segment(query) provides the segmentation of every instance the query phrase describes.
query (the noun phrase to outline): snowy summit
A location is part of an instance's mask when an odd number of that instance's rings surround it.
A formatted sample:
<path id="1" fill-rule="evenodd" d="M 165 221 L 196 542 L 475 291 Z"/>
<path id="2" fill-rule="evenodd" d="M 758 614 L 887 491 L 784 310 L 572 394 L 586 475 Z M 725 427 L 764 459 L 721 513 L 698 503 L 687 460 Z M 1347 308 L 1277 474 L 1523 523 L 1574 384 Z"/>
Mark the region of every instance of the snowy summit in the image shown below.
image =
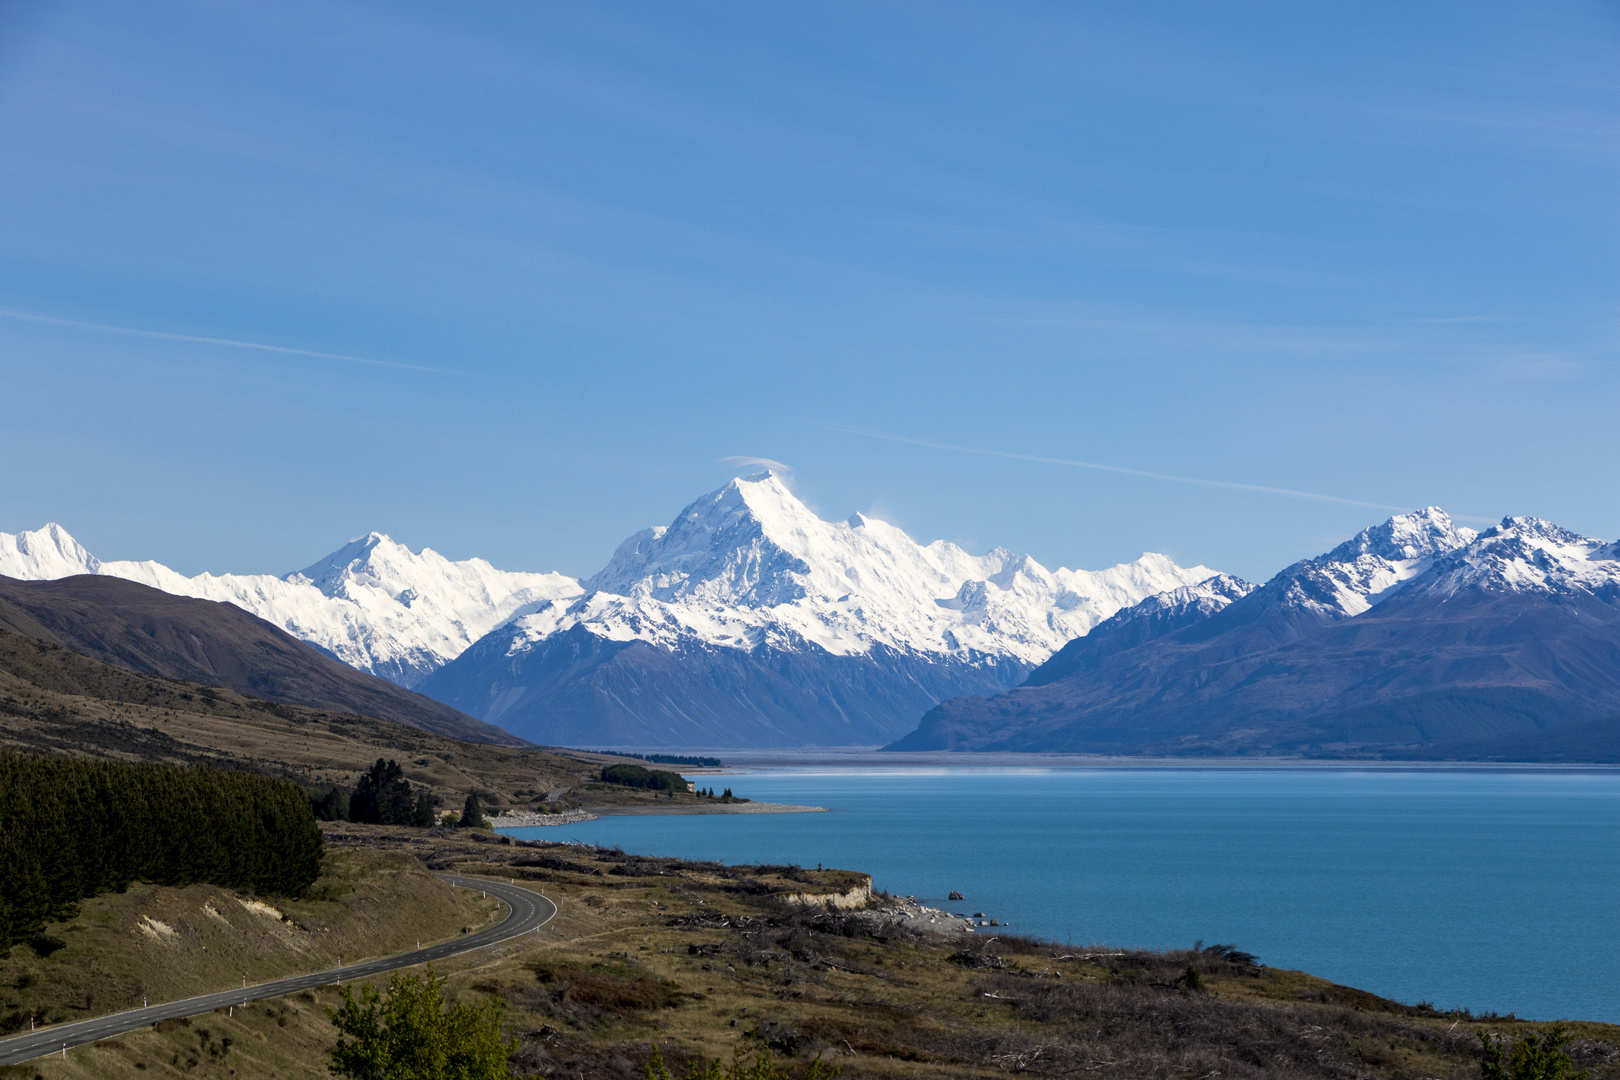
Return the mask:
<path id="1" fill-rule="evenodd" d="M 769 472 L 735 480 L 691 503 L 667 526 L 647 529 L 625 540 L 600 572 L 582 582 L 564 575 L 502 571 L 479 559 L 454 562 L 427 548 L 417 553 L 377 532 L 359 539 L 301 571 L 284 575 L 182 575 L 156 562 L 101 562 L 54 524 L 34 533 L 0 534 L 0 574 L 35 579 L 81 573 L 117 575 L 172 593 L 234 603 L 359 669 L 390 679 L 537 741 L 581 745 L 751 745 L 873 742 L 894 737 L 945 695 L 1005 691 L 1070 640 L 1151 595 L 1199 584 L 1215 575 L 1208 567 L 1183 568 L 1155 553 L 1100 571 L 1048 570 L 1030 557 L 998 548 L 978 557 L 945 540 L 921 545 L 891 524 L 857 514 L 840 521 L 823 521 Z"/>
<path id="2" fill-rule="evenodd" d="M 122 577 L 174 594 L 233 603 L 358 669 L 410 688 L 517 612 L 559 596 L 578 595 L 578 582 L 564 575 L 499 571 L 480 558 L 454 563 L 428 548 L 416 553 L 378 532 L 359 539 L 304 570 L 283 576 L 223 574 L 188 577 L 154 561 L 100 561 L 53 522 L 37 531 L 0 535 L 0 575 L 38 581 L 88 573 Z"/>
<path id="3" fill-rule="evenodd" d="M 689 640 L 730 648 L 815 646 L 839 657 L 868 652 L 875 644 L 910 653 L 1010 658 L 1032 667 L 1112 613 L 1156 593 L 1199 582 L 1216 573 L 1205 566 L 1183 569 L 1162 555 L 1150 554 L 1102 571 L 1047 570 L 1031 558 L 999 548 L 977 557 L 944 540 L 921 545 L 891 524 L 857 514 L 844 521 L 824 521 L 811 511 L 771 472 L 734 480 L 687 506 L 669 526 L 649 528 L 625 540 L 602 571 L 583 582 L 584 596 L 557 600 L 515 621 L 510 648 L 514 651 L 577 624 L 613 641 L 636 638 L 668 647 Z"/>

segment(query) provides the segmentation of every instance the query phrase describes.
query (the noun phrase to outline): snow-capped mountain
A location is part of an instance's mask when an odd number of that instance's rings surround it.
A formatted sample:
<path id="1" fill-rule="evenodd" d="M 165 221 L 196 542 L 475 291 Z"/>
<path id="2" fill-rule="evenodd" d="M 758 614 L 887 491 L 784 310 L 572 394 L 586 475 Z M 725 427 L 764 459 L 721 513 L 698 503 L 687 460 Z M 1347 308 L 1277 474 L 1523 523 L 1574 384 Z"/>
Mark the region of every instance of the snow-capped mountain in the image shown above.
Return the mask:
<path id="1" fill-rule="evenodd" d="M 645 530 L 627 539 L 577 598 L 561 598 L 513 620 L 423 684 L 423 691 L 533 739 L 597 745 L 751 745 L 872 741 L 907 725 L 942 692 L 1002 690 L 1065 643 L 1121 608 L 1152 594 L 1203 581 L 1215 573 L 1204 567 L 1185 569 L 1157 554 L 1101 571 L 1048 570 L 1032 559 L 999 549 L 977 557 L 946 541 L 920 545 L 895 526 L 857 514 L 844 521 L 823 521 L 769 472 L 734 481 L 690 504 L 669 526 Z M 765 678 L 772 665 L 793 667 L 791 680 Z M 622 648 L 632 643 L 657 649 L 658 656 Z M 636 676 L 616 674 L 634 663 Z"/>
<path id="2" fill-rule="evenodd" d="M 99 574 L 101 563 L 60 526 L 49 522 L 42 529 L 12 534 L 0 532 L 0 575 L 23 580 L 49 580 L 81 574 Z"/>
<path id="3" fill-rule="evenodd" d="M 1048 570 L 1031 558 L 999 548 L 978 557 L 947 541 L 919 544 L 891 524 L 857 514 L 840 522 L 821 520 L 769 472 L 734 481 L 690 504 L 670 526 L 645 530 L 624 541 L 603 570 L 583 583 L 563 575 L 499 571 L 480 559 L 452 562 L 428 548 L 418 553 L 374 532 L 297 573 L 274 575 L 183 575 L 156 562 L 101 562 L 54 524 L 32 533 L 0 534 L 0 575 L 36 579 L 84 573 L 119 576 L 172 593 L 235 604 L 359 669 L 415 689 L 540 742 L 586 745 L 740 745 L 870 743 L 892 739 L 943 696 L 1004 691 L 1073 638 L 1147 596 L 1201 583 L 1215 574 L 1205 566 L 1186 569 L 1155 553 L 1101 571 Z"/>
<path id="4" fill-rule="evenodd" d="M 608 640 L 638 639 L 667 646 L 694 639 L 713 645 L 747 649 L 763 643 L 807 642 L 840 657 L 863 653 L 878 645 L 916 654 L 1004 656 L 1032 667 L 1112 613 L 1152 594 L 1202 581 L 1215 573 L 1204 566 L 1185 569 L 1156 553 L 1101 571 L 1047 570 L 1032 559 L 999 548 L 977 557 L 944 540 L 922 546 L 893 525 L 857 514 L 844 521 L 822 521 L 769 472 L 734 481 L 687 506 L 670 526 L 647 529 L 626 540 L 601 572 L 583 582 L 584 596 L 556 601 L 517 621 L 528 641 L 540 640 L 572 625 L 584 625 Z"/>
<path id="5" fill-rule="evenodd" d="M 1611 601 L 1620 600 L 1620 542 L 1609 542 L 1581 536 L 1540 518 L 1511 516 L 1434 564 L 1426 575 L 1409 586 L 1412 592 L 1444 598 L 1468 589 L 1506 594 L 1529 593 L 1572 596 L 1589 595 Z"/>
<path id="6" fill-rule="evenodd" d="M 1197 583 L 1153 595 L 1130 607 L 1120 611 L 1106 621 L 1104 625 L 1121 627 L 1151 619 L 1187 615 L 1194 619 L 1207 618 L 1254 591 L 1257 586 L 1221 572 Z M 1100 625 L 1093 633 L 1103 632 Z"/>
<path id="7" fill-rule="evenodd" d="M 578 581 L 560 574 L 502 572 L 479 558 L 454 563 L 428 548 L 417 553 L 377 532 L 359 539 L 304 570 L 283 576 L 234 574 L 185 576 L 157 562 L 100 561 L 55 523 L 35 531 L 0 535 L 0 575 L 29 580 L 53 579 L 78 574 L 98 574 L 130 579 L 173 594 L 233 603 L 356 668 L 410 688 L 513 615 L 533 606 L 580 593 Z"/>
<path id="8" fill-rule="evenodd" d="M 1226 574 L 1217 574 L 1201 582 L 1153 595 L 1105 620 L 1084 636 L 1073 639 L 1029 676 L 1023 686 L 1037 686 L 1072 676 L 1110 656 L 1208 619 L 1254 591 L 1257 586 Z"/>
<path id="9" fill-rule="evenodd" d="M 1477 536 L 1473 530 L 1455 525 L 1445 512 L 1433 506 L 1396 517 L 1367 529 L 1320 557 L 1294 564 L 1266 585 L 1276 596 L 1274 602 L 1310 610 L 1330 619 L 1358 616 L 1433 565 L 1436 559 L 1469 544 Z"/>
<path id="10" fill-rule="evenodd" d="M 1433 507 L 1370 528 L 1317 559 L 1295 563 L 1259 588 L 1223 604 L 1177 605 L 1167 593 L 1128 609 L 1054 656 L 1021 687 L 991 700 L 947 700 L 895 749 L 995 749 L 1178 753 L 1292 752 L 1545 759 L 1608 760 L 1619 754 L 1620 668 L 1620 544 L 1583 537 L 1538 518 L 1510 518 L 1480 534 L 1458 527 Z"/>

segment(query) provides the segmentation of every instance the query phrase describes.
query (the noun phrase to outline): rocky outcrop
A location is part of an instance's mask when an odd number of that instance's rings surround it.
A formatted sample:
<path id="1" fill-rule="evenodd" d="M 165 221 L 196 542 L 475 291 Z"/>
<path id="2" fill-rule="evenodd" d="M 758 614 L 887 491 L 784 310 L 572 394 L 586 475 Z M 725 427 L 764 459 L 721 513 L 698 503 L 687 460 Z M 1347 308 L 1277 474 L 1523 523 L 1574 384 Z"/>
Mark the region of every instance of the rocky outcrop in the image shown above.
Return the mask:
<path id="1" fill-rule="evenodd" d="M 856 885 L 842 892 L 828 893 L 798 893 L 781 895 L 779 899 L 789 903 L 830 908 L 838 910 L 860 910 L 870 907 L 874 902 L 874 897 L 871 877 L 865 877 L 864 883 Z"/>

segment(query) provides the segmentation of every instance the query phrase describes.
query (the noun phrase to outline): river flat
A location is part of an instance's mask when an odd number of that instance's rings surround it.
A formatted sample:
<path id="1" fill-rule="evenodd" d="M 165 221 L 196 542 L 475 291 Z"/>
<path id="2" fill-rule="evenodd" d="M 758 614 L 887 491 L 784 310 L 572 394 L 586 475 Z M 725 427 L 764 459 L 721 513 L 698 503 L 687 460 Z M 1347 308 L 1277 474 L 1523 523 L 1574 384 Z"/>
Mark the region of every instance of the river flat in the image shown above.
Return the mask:
<path id="1" fill-rule="evenodd" d="M 1162 948 L 1214 942 L 1234 944 L 1273 966 L 1300 969 L 1396 999 L 1543 1018 L 1620 1019 L 1620 770 L 1565 768 L 966 766 L 907 765 L 753 766 L 703 780 L 760 800 L 827 807 L 832 813 L 616 817 L 557 827 L 511 830 L 515 836 L 584 841 L 636 852 L 732 862 L 816 864 L 871 872 L 877 887 L 970 914 L 981 911 L 1020 932 L 1063 942 Z M 967 899 L 946 901 L 953 888 Z"/>

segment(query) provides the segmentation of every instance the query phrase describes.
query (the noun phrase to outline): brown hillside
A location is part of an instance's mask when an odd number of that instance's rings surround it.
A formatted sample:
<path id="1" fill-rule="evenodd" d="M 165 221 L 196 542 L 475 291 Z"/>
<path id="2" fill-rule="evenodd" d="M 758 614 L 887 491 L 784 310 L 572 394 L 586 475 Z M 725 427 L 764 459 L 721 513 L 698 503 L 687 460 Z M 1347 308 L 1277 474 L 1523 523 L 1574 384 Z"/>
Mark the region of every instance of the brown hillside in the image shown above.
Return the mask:
<path id="1" fill-rule="evenodd" d="M 380 756 L 399 760 L 411 782 L 427 786 L 442 805 L 459 808 L 467 793 L 476 792 L 487 806 L 528 805 L 559 789 L 571 791 L 586 783 L 596 768 L 586 761 L 540 750 L 465 742 L 386 720 L 254 700 L 231 690 L 132 673 L 20 634 L 0 630 L 0 745 L 39 752 L 246 769 L 290 779 L 309 786 L 349 786 Z"/>
<path id="2" fill-rule="evenodd" d="M 106 576 L 84 575 L 49 581 L 21 581 L 0 576 L 0 627 L 69 649 L 102 662 L 143 674 L 225 687 L 258 698 L 317 709 L 378 717 L 460 739 L 511 746 L 531 744 L 441 703 L 349 667 L 234 605 L 172 595 L 140 584 Z"/>

